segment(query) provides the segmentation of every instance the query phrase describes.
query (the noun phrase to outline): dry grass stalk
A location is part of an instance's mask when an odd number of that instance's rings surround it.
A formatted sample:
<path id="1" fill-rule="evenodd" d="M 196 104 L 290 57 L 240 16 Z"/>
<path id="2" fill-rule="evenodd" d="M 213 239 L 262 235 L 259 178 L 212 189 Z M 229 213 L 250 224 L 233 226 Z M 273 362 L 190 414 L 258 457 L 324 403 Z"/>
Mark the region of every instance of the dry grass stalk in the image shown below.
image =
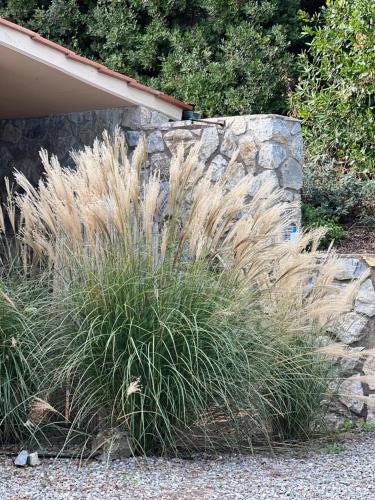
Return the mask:
<path id="1" fill-rule="evenodd" d="M 139 253 L 143 253 L 149 266 L 155 269 L 167 258 L 172 262 L 218 260 L 231 278 L 237 279 L 244 290 L 257 290 L 259 304 L 270 314 L 284 322 L 280 328 L 290 332 L 299 331 L 311 321 L 318 320 L 322 326 L 333 320 L 346 309 L 352 298 L 356 286 L 348 287 L 345 293 L 334 284 L 334 277 L 340 264 L 332 251 L 322 256 L 318 251 L 318 244 L 325 231 L 320 229 L 300 234 L 294 243 L 285 240 L 284 235 L 292 221 L 296 205 L 282 203 L 283 193 L 269 184 L 263 185 L 249 202 L 248 195 L 250 178 L 246 176 L 233 188 L 229 190 L 230 172 L 234 167 L 235 154 L 226 173 L 216 184 L 212 182 L 210 170 L 205 171 L 197 159 L 198 147 L 192 149 L 185 160 L 181 147 L 171 162 L 168 194 L 162 192 L 158 172 L 148 172 L 145 168 L 146 155 L 144 141 L 139 142 L 130 164 L 127 157 L 124 136 L 117 130 L 113 138 L 104 132 L 102 143 L 97 140 L 93 147 L 73 154 L 76 169 L 72 170 L 62 168 L 56 157 L 49 157 L 45 150 L 41 155 L 46 174 L 36 190 L 22 173 L 16 173 L 16 181 L 25 193 L 16 197 L 16 203 L 10 202 L 8 212 L 13 217 L 15 204 L 21 212 L 20 236 L 23 243 L 32 249 L 34 258 L 47 259 L 50 265 L 66 273 L 73 254 L 89 266 L 98 268 L 103 255 L 125 253 L 129 264 L 137 265 Z"/>
<path id="2" fill-rule="evenodd" d="M 366 356 L 375 356 L 375 349 L 364 349 L 360 351 L 355 351 L 351 349 L 348 345 L 344 344 L 337 343 L 333 343 L 327 346 L 319 347 L 317 350 L 318 353 L 337 358 L 341 358 L 358 359 L 362 358 Z"/>
<path id="3" fill-rule="evenodd" d="M 34 424 L 38 424 L 42 422 L 46 418 L 48 414 L 57 413 L 57 410 L 47 401 L 38 397 L 34 397 L 31 403 L 29 414 L 29 421 Z"/>

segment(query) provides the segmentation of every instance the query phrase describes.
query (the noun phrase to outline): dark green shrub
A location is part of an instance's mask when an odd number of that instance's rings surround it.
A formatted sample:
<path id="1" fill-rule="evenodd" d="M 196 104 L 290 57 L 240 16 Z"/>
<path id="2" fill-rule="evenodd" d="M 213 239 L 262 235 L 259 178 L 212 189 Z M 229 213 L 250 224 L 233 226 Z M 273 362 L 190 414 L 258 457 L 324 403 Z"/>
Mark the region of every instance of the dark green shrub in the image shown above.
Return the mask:
<path id="1" fill-rule="evenodd" d="M 307 230 L 320 227 L 327 227 L 327 232 L 321 243 L 321 247 L 327 247 L 332 240 L 338 240 L 342 236 L 344 232 L 343 227 L 339 224 L 338 220 L 338 216 L 334 215 L 328 217 L 324 214 L 324 210 L 321 210 L 321 207 L 316 207 L 311 204 L 306 203 L 302 203 L 302 223 L 303 227 Z"/>
<path id="2" fill-rule="evenodd" d="M 260 0 L 244 1 L 200 0 L 150 1 L 128 0 L 119 1 L 105 0 L 82 1 L 72 0 L 6 0 L 0 3 L 0 14 L 22 24 L 86 56 L 99 61 L 113 69 L 137 78 L 143 82 L 193 104 L 207 116 L 218 115 L 234 115 L 248 113 L 285 113 L 287 109 L 288 80 L 294 73 L 294 53 L 300 41 L 300 22 L 297 14 L 299 6 L 299 0 Z"/>
<path id="3" fill-rule="evenodd" d="M 304 132 L 309 151 L 313 155 L 327 155 L 343 163 L 348 167 L 367 172 L 375 172 L 375 154 L 374 141 L 375 131 L 374 108 L 375 80 L 374 22 L 375 16 L 375 3 L 371 0 L 329 0 L 321 14 L 313 17 L 305 32 L 312 39 L 308 52 L 300 56 L 300 69 L 301 73 L 299 83 L 292 96 L 292 104 L 295 115 L 302 118 Z"/>
<path id="4" fill-rule="evenodd" d="M 328 157 L 327 155 L 313 156 L 307 151 L 304 168 L 303 202 L 315 208 L 317 220 L 336 223 L 341 223 L 356 219 L 372 221 L 375 217 L 375 180 L 371 179 L 368 174 L 359 173 L 350 169 L 343 163 Z M 306 220 L 313 222 L 314 217 L 309 217 L 305 214 Z"/>

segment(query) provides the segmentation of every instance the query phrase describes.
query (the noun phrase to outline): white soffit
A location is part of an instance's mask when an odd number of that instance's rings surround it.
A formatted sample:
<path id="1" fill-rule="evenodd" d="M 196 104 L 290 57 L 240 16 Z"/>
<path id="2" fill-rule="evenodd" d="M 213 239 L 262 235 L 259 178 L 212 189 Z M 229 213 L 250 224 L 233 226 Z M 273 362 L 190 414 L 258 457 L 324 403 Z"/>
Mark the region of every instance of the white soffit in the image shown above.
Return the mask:
<path id="1" fill-rule="evenodd" d="M 52 114 L 111 108 L 111 107 L 144 106 L 164 114 L 175 120 L 181 119 L 183 109 L 191 109 L 191 106 L 141 84 L 131 78 L 112 71 L 101 65 L 77 55 L 73 52 L 45 39 L 30 31 L 0 18 L 0 119 L 38 117 Z"/>

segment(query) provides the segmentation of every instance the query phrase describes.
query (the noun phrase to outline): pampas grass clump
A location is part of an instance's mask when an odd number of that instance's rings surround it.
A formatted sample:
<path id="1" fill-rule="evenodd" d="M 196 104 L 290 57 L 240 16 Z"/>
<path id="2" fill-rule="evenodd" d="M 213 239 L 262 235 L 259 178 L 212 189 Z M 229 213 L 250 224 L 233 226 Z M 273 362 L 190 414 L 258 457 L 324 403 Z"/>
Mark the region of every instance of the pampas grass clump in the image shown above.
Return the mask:
<path id="1" fill-rule="evenodd" d="M 39 341 L 35 335 L 36 331 L 41 336 L 44 321 L 41 317 L 45 301 L 43 290 L 33 282 L 26 280 L 24 275 L 14 271 L 10 274 L 1 275 L 0 296 L 0 445 L 12 444 L 21 440 L 30 434 L 26 424 L 33 397 L 39 391 L 39 381 L 44 380 L 44 368 L 40 358 Z"/>
<path id="2" fill-rule="evenodd" d="M 146 168 L 145 144 L 141 141 L 129 163 L 123 136 L 117 131 L 112 138 L 107 134 L 91 148 L 74 154 L 75 170 L 63 169 L 56 158 L 41 153 L 46 175 L 35 189 L 20 172 L 15 179 L 24 192 L 15 199 L 20 215 L 19 240 L 32 260 L 30 266 L 47 265 L 53 272 L 52 309 L 63 318 L 60 327 L 46 337 L 44 348 L 50 391 L 57 387 L 69 388 L 67 418 L 72 428 L 89 433 L 104 429 L 125 429 L 130 435 L 134 451 L 142 452 L 175 450 L 179 447 L 226 445 L 232 448 L 240 443 L 252 446 L 255 441 L 306 436 L 313 429 L 326 388 L 329 364 L 315 352 L 315 338 L 335 316 L 345 308 L 348 298 L 332 283 L 338 264 L 332 254 L 319 255 L 317 249 L 324 231 L 319 230 L 299 235 L 297 242 L 286 241 L 284 235 L 291 222 L 295 206 L 282 203 L 283 193 L 269 185 L 262 186 L 252 200 L 248 199 L 250 177 L 245 177 L 232 187 L 235 156 L 222 178 L 213 184 L 210 171 L 199 163 L 197 147 L 186 156 L 181 148 L 171 162 L 169 183 L 161 182 L 157 171 Z"/>

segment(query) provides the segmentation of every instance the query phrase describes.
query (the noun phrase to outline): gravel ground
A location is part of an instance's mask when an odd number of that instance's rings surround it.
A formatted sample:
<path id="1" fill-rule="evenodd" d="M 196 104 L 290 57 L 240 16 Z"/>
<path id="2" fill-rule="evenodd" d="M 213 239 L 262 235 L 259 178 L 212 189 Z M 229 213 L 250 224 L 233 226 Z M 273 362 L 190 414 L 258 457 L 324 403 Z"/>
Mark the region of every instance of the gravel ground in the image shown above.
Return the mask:
<path id="1" fill-rule="evenodd" d="M 93 462 L 86 462 L 81 468 L 75 460 L 43 460 L 41 465 L 35 468 L 20 469 L 15 467 L 10 458 L 0 457 L 0 499 L 72 499 L 218 499 L 352 499 L 364 498 L 368 500 L 375 499 L 375 432 L 367 432 L 355 436 L 340 445 L 319 445 L 319 452 L 297 453 L 285 452 L 274 457 L 264 455 L 246 456 L 224 456 L 213 459 L 196 458 L 192 460 L 151 458 L 111 462 L 109 467 Z"/>

